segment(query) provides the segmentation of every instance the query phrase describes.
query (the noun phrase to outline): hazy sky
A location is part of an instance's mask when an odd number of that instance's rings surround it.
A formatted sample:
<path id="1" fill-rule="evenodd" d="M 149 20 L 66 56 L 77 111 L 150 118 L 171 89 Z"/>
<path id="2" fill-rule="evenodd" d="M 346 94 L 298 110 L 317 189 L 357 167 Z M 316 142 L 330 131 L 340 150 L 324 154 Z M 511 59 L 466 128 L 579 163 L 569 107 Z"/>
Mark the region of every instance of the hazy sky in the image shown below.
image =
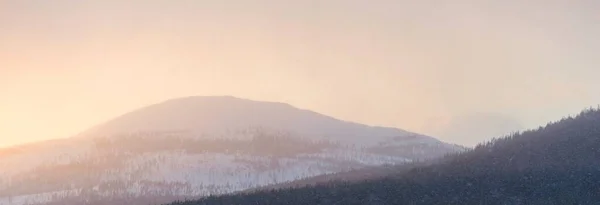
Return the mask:
<path id="1" fill-rule="evenodd" d="M 231 95 L 249 99 L 284 102 L 339 118 L 374 125 L 392 126 L 432 135 L 446 141 L 469 145 L 521 127 L 534 127 L 600 103 L 600 0 L 494 0 L 447 0 L 295 0 L 177 0 L 171 1 L 137 0 L 92 1 L 76 0 L 0 0 L 0 146 L 71 135 L 133 109 L 172 98 L 195 95 Z"/>

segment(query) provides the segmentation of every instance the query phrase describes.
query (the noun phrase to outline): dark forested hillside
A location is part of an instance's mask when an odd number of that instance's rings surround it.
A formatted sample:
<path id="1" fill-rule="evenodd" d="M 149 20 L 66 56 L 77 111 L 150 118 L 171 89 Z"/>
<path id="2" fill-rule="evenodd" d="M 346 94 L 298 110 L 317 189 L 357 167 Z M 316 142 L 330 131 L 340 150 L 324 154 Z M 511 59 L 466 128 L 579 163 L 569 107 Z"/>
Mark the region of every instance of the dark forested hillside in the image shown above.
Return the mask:
<path id="1" fill-rule="evenodd" d="M 335 182 L 302 188 L 274 190 L 206 198 L 195 201 L 176 202 L 171 205 L 248 204 L 328 204 L 367 204 L 371 205 L 386 204 L 521 204 L 600 204 L 600 109 L 591 109 L 584 111 L 575 117 L 569 117 L 537 129 L 517 133 L 482 144 L 470 151 L 446 157 L 438 163 L 414 168 L 401 174 L 357 182 Z"/>

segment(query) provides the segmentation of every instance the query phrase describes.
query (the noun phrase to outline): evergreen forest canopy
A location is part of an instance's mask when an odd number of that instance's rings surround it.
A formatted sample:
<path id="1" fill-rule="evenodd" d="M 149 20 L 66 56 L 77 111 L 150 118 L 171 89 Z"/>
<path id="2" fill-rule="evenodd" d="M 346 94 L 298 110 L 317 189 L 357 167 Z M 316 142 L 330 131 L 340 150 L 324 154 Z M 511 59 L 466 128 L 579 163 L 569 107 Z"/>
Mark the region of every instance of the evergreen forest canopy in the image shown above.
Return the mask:
<path id="1" fill-rule="evenodd" d="M 448 156 L 434 162 L 416 163 L 398 167 L 395 172 L 387 168 L 385 176 L 380 174 L 370 178 L 351 181 L 336 181 L 301 187 L 264 190 L 220 196 L 212 196 L 197 200 L 173 202 L 169 205 L 267 205 L 271 204 L 300 205 L 342 205 L 365 204 L 371 205 L 386 204 L 500 204 L 504 205 L 521 204 L 600 204 L 600 108 L 584 110 L 575 117 L 567 117 L 534 130 L 519 132 L 481 144 L 471 150 Z"/>

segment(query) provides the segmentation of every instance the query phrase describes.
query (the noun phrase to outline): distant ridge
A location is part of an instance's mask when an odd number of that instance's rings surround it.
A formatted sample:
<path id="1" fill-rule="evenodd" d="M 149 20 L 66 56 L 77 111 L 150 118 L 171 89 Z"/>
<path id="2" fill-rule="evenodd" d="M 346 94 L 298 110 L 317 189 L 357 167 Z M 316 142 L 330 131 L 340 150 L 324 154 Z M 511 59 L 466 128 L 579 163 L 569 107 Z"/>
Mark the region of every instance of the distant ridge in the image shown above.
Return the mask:
<path id="1" fill-rule="evenodd" d="M 329 174 L 373 166 L 401 164 L 418 160 L 436 158 L 465 149 L 459 146 L 448 144 L 431 137 L 395 128 L 376 127 L 345 121 L 283 103 L 252 101 L 229 96 L 210 96 L 177 98 L 141 108 L 117 117 L 71 138 L 20 146 L 17 152 L 0 153 L 0 188 L 0 205 L 143 205 L 169 202 L 182 199 L 224 194 L 302 179 L 323 174 Z"/>
<path id="2" fill-rule="evenodd" d="M 112 120 L 97 126 L 79 135 L 79 136 L 116 135 L 114 134 L 133 132 L 141 130 L 169 131 L 176 130 L 199 130 L 206 131 L 221 130 L 225 126 L 230 127 L 234 126 L 238 127 L 247 125 L 260 126 L 270 125 L 270 126 L 308 135 L 322 134 L 329 135 L 319 137 L 329 137 L 334 136 L 343 137 L 366 138 L 362 141 L 368 141 L 368 137 L 374 134 L 382 136 L 389 136 L 415 134 L 402 129 L 386 127 L 364 125 L 353 122 L 341 120 L 312 111 L 298 108 L 285 103 L 273 102 L 266 102 L 243 99 L 231 96 L 190 96 L 168 100 L 139 109 L 120 116 Z M 422 135 L 423 139 L 427 139 L 431 141 L 440 141 L 430 137 Z"/>

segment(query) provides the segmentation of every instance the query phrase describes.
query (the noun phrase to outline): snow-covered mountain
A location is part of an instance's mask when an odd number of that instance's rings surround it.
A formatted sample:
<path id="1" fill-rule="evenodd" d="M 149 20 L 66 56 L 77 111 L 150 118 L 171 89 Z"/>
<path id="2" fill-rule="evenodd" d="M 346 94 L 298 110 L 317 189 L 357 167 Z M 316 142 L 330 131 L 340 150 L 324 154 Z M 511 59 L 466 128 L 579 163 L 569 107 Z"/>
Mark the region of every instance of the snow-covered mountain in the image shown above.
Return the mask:
<path id="1" fill-rule="evenodd" d="M 72 138 L 18 146 L 0 150 L 0 205 L 51 204 L 122 204 L 135 205 L 158 204 L 179 199 L 192 198 L 213 194 L 229 193 L 246 189 L 374 165 L 395 164 L 439 156 L 463 149 L 457 146 L 446 144 L 433 138 L 394 128 L 374 127 L 339 120 L 310 111 L 298 109 L 286 104 L 245 100 L 232 97 L 189 97 L 168 101 L 137 110 L 100 125 Z"/>

